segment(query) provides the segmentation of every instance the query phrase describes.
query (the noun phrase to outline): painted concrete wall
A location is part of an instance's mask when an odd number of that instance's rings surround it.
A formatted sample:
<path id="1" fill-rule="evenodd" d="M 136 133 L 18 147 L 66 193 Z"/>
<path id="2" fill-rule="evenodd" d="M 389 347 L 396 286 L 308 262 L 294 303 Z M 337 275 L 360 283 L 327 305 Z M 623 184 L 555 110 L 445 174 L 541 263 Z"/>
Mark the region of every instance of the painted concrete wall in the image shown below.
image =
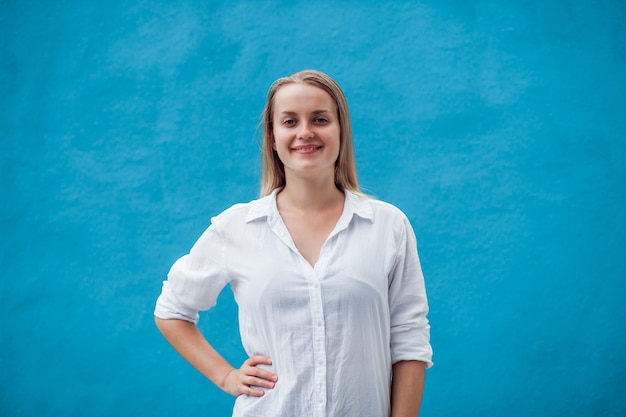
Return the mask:
<path id="1" fill-rule="evenodd" d="M 369 192 L 404 209 L 416 229 L 430 300 L 435 366 L 428 373 L 422 416 L 626 416 L 626 209 L 626 8 L 621 1 L 560 0 L 536 1 L 447 0 L 406 2 L 116 1 L 19 1 L 0 2 L 0 184 L 1 188 L 0 369 L 0 416 L 228 416 L 233 400 L 211 385 L 174 353 L 153 327 L 152 308 L 170 264 L 187 251 L 215 214 L 234 203 L 255 198 L 259 179 L 256 125 L 267 88 L 274 79 L 305 67 L 329 72 L 343 86 L 351 105 L 361 183 Z M 230 361 L 242 362 L 233 296 L 226 290 L 215 309 L 201 316 L 201 328 Z"/>

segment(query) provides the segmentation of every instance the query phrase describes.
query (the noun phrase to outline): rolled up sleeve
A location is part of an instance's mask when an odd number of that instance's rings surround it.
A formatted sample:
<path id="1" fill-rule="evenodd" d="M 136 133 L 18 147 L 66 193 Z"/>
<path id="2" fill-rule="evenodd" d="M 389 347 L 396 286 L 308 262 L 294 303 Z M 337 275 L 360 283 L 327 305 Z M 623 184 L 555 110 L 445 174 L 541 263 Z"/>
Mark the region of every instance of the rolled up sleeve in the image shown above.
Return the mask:
<path id="1" fill-rule="evenodd" d="M 432 350 L 430 342 L 430 327 L 427 315 L 429 309 L 426 293 L 424 279 L 418 255 L 416 239 L 412 228 L 407 218 L 404 216 L 402 224 L 397 230 L 396 240 L 398 244 L 396 261 L 389 280 L 389 298 L 391 329 L 391 358 L 393 363 L 405 360 L 417 360 L 425 362 L 428 368 L 432 366 Z"/>
<path id="2" fill-rule="evenodd" d="M 215 223 L 212 223 L 193 246 L 190 252 L 177 260 L 170 269 L 166 280 L 163 284 L 161 293 L 157 300 L 154 315 L 159 318 L 166 319 L 179 319 L 197 323 L 199 311 L 207 310 L 214 306 L 219 294 L 228 282 L 224 269 L 224 240 Z"/>

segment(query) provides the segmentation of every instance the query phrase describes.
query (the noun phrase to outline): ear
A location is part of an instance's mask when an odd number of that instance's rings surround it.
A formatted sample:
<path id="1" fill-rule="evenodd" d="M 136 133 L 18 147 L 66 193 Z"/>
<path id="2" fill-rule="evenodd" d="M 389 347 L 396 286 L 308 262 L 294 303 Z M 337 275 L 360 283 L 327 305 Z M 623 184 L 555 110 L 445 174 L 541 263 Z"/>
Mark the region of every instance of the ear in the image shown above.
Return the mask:
<path id="1" fill-rule="evenodd" d="M 272 134 L 271 136 L 272 148 L 275 152 L 277 150 L 276 145 L 275 138 L 274 140 L 274 135 Z"/>

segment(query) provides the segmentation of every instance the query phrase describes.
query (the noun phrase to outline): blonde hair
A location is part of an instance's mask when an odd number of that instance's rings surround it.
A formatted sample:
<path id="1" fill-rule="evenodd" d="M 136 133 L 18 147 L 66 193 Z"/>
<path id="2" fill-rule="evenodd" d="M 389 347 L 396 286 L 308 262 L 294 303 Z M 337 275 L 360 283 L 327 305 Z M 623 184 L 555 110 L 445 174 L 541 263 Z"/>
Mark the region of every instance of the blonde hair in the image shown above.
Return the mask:
<path id="1" fill-rule="evenodd" d="M 260 192 L 261 197 L 269 195 L 276 189 L 284 186 L 286 181 L 284 167 L 273 147 L 273 122 L 274 98 L 277 91 L 285 85 L 294 83 L 301 84 L 308 84 L 319 88 L 327 92 L 336 103 L 340 128 L 340 150 L 335 166 L 335 185 L 340 189 L 362 194 L 358 184 L 349 111 L 347 101 L 343 92 L 337 83 L 327 75 L 321 72 L 313 70 L 304 70 L 285 77 L 279 78 L 270 86 L 264 110 L 261 117 L 260 126 L 262 130 L 262 142 L 261 146 L 262 158 L 262 172 Z"/>

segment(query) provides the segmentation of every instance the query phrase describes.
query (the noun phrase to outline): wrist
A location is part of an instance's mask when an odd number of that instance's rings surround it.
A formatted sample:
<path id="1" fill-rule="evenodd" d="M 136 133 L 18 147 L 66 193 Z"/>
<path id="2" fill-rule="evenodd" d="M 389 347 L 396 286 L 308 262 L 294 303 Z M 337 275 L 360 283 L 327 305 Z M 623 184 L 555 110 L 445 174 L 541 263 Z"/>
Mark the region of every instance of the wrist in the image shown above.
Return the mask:
<path id="1" fill-rule="evenodd" d="M 222 390 L 228 393 L 227 388 L 227 382 L 232 372 L 233 372 L 237 369 L 233 367 L 232 367 L 226 371 L 223 375 L 223 376 L 217 385 Z"/>

